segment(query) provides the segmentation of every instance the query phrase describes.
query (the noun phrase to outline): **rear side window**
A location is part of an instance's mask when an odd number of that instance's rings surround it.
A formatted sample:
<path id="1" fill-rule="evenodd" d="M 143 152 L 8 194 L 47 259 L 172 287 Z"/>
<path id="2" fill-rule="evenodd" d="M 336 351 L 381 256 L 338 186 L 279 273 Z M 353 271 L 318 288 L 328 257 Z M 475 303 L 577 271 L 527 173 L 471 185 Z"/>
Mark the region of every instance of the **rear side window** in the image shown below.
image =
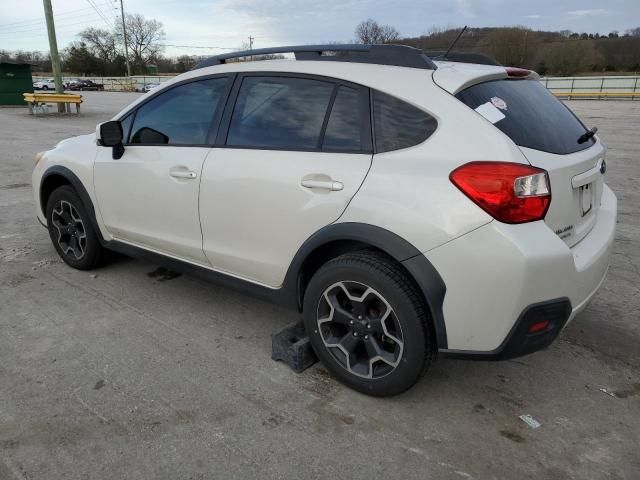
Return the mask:
<path id="1" fill-rule="evenodd" d="M 456 96 L 473 110 L 487 103 L 498 107 L 504 118 L 495 122 L 496 126 L 520 146 L 556 154 L 568 154 L 589 148 L 595 141 L 591 139 L 583 143 L 578 143 L 578 139 L 586 132 L 586 128 L 568 108 L 536 80 L 497 80 L 474 85 L 460 92 Z"/>
<path id="2" fill-rule="evenodd" d="M 333 83 L 309 79 L 278 77 L 245 77 L 240 88 L 231 120 L 226 144 L 233 146 L 260 147 L 284 149 L 318 149 L 324 121 L 334 87 Z"/>
<path id="3" fill-rule="evenodd" d="M 362 119 L 360 96 L 360 92 L 355 89 L 344 86 L 340 86 L 337 93 L 326 128 L 323 144 L 323 149 L 328 150 L 353 151 L 358 151 L 362 149 L 363 142 Z"/>
<path id="4" fill-rule="evenodd" d="M 373 90 L 373 102 L 376 150 L 378 153 L 407 148 L 421 143 L 434 133 L 437 127 L 437 121 L 427 113 L 399 99 L 381 92 Z"/>
<path id="5" fill-rule="evenodd" d="M 220 105 L 228 78 L 216 78 L 188 83 L 172 88 L 152 99 L 137 110 L 132 126 L 130 144 L 136 144 L 202 145 L 206 143 L 212 119 Z"/>

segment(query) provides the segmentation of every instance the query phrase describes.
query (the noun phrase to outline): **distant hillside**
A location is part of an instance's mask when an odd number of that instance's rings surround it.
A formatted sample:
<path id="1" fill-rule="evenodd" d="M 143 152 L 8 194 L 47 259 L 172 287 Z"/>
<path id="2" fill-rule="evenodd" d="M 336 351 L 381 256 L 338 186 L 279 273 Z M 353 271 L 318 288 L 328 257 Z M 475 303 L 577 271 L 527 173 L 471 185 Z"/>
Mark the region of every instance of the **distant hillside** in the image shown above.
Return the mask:
<path id="1" fill-rule="evenodd" d="M 613 32 L 606 36 L 566 31 L 557 32 L 535 31 L 520 27 L 506 27 L 504 28 L 469 28 L 455 46 L 454 51 L 480 53 L 491 56 L 504 65 L 522 67 L 532 69 L 543 75 L 554 75 L 567 76 L 579 73 L 602 72 L 640 72 L 640 29 L 635 29 L 630 33 L 623 35 Z M 450 29 L 442 30 L 434 29 L 428 35 L 412 38 L 400 38 L 393 42 L 410 45 L 424 50 L 445 51 L 456 37 L 461 29 Z"/>

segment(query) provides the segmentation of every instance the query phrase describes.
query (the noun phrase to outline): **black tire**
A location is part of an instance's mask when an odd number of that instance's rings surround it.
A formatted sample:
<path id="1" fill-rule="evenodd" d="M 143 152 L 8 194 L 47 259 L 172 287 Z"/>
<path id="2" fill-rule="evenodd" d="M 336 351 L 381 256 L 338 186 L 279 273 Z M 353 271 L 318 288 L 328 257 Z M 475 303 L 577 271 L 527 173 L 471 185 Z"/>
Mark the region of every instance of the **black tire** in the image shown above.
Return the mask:
<path id="1" fill-rule="evenodd" d="M 48 90 L 48 86 L 46 85 L 45 84 L 42 88 L 42 90 L 46 90 L 44 91 Z"/>
<path id="2" fill-rule="evenodd" d="M 400 394 L 414 385 L 426 371 L 433 359 L 435 350 L 430 316 L 416 285 L 401 266 L 387 256 L 376 251 L 364 250 L 345 254 L 329 261 L 318 270 L 310 281 L 305 293 L 303 310 L 305 326 L 315 352 L 324 365 L 338 380 L 357 391 L 374 396 L 390 396 Z M 391 361 L 376 360 L 383 345 L 384 357 Z M 378 333 L 369 334 L 371 328 L 378 329 Z M 372 327 L 374 322 L 378 322 L 386 315 L 386 319 Z M 353 350 L 347 355 L 348 348 L 340 348 L 345 345 Z M 384 332 L 379 332 L 381 324 Z"/>
<path id="3" fill-rule="evenodd" d="M 90 270 L 102 265 L 107 256 L 106 251 L 102 246 L 94 229 L 89 215 L 82 201 L 73 188 L 69 186 L 61 186 L 54 190 L 48 198 L 46 209 L 46 215 L 49 234 L 55 249 L 65 263 L 74 268 L 81 270 Z"/>

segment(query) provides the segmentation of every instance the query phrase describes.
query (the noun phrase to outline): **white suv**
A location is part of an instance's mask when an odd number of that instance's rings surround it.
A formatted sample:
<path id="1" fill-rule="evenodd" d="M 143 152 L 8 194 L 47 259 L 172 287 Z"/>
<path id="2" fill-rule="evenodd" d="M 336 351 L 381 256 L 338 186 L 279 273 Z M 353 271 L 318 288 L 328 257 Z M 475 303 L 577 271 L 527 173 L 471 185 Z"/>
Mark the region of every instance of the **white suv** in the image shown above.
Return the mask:
<path id="1" fill-rule="evenodd" d="M 394 395 L 414 385 L 437 355 L 502 360 L 547 347 L 596 292 L 607 271 L 616 222 L 617 199 L 603 181 L 605 146 L 560 102 L 544 88 L 533 71 L 432 59 L 418 50 L 403 46 L 327 45 L 251 51 L 252 55 L 294 52 L 297 60 L 228 62 L 249 52 L 213 57 L 138 99 L 92 134 L 69 139 L 38 156 L 32 179 L 39 220 L 47 226 L 55 248 L 66 263 L 78 269 L 91 269 L 102 263 L 106 249 L 144 257 L 171 268 L 228 284 L 303 312 L 306 328 L 317 356 L 337 378 L 359 391 L 374 395 Z"/>
<path id="2" fill-rule="evenodd" d="M 51 79 L 45 79 L 39 80 L 33 83 L 33 86 L 34 90 L 55 90 L 55 83 L 53 78 L 49 78 Z"/>

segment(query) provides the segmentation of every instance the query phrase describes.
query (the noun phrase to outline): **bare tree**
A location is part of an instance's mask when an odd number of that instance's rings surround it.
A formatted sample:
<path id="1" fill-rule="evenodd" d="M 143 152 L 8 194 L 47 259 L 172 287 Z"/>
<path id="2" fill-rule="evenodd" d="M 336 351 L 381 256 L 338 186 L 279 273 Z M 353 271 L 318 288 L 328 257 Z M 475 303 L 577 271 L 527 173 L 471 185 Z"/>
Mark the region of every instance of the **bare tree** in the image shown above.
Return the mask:
<path id="1" fill-rule="evenodd" d="M 530 60 L 529 56 L 532 52 L 530 35 L 531 31 L 525 27 L 518 26 L 512 27 L 496 29 L 487 34 L 485 38 L 487 49 L 496 60 L 504 65 L 511 66 L 523 66 L 528 64 Z"/>
<path id="2" fill-rule="evenodd" d="M 146 66 L 159 56 L 164 47 L 161 43 L 165 37 L 162 22 L 154 19 L 147 20 L 142 14 L 126 14 L 125 19 L 126 29 L 128 44 L 134 67 L 143 74 Z M 121 43 L 123 39 L 122 26 L 118 23 L 115 35 Z"/>
<path id="3" fill-rule="evenodd" d="M 398 31 L 391 25 L 381 25 L 372 19 L 368 19 L 368 20 L 361 22 L 357 27 L 355 32 L 358 43 L 369 44 L 375 44 L 390 43 L 399 39 L 400 35 Z"/>
<path id="4" fill-rule="evenodd" d="M 584 42 L 580 41 L 569 41 L 561 43 L 552 43 L 545 45 L 542 53 L 546 64 L 552 73 L 564 76 L 568 76 L 583 72 L 594 71 L 597 65 L 604 63 L 604 58 L 597 50 L 593 41 Z"/>
<path id="5" fill-rule="evenodd" d="M 640 27 L 635 27 L 637 28 L 633 28 L 626 31 L 626 35 L 627 34 L 632 37 L 640 37 Z"/>
<path id="6" fill-rule="evenodd" d="M 112 63 L 118 56 L 117 39 L 115 34 L 107 30 L 91 27 L 89 27 L 80 32 L 78 35 L 89 51 L 103 62 L 106 63 Z"/>

